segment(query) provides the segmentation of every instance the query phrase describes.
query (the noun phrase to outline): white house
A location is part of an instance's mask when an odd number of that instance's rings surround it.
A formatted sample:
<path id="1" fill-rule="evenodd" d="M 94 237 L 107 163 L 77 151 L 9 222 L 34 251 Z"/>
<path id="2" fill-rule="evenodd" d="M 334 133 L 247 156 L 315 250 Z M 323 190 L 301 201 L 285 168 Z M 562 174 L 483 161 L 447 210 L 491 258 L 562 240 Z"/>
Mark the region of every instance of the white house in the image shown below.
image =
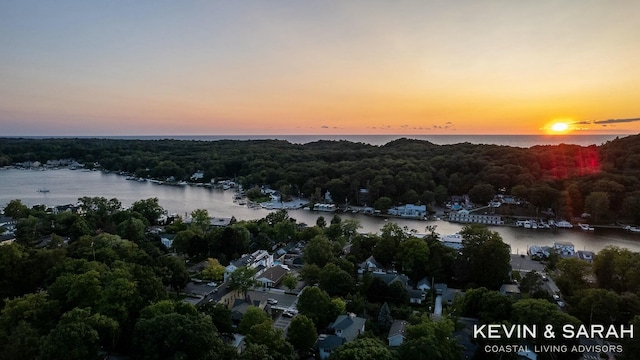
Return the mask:
<path id="1" fill-rule="evenodd" d="M 422 205 L 406 204 L 406 205 L 390 208 L 388 211 L 389 214 L 395 216 L 414 218 L 424 218 L 426 215 L 426 205 Z"/>
<path id="2" fill-rule="evenodd" d="M 260 269 L 264 270 L 273 266 L 273 256 L 265 250 L 258 250 L 251 254 L 245 254 L 240 258 L 236 260 L 231 262 L 225 269 L 224 279 L 225 283 L 228 279 L 229 275 L 239 268 L 245 266 L 256 269 L 259 269 L 256 277 L 262 274 L 261 273 Z"/>
<path id="3" fill-rule="evenodd" d="M 404 320 L 395 320 L 392 325 L 389 332 L 388 337 L 388 347 L 396 347 L 402 345 L 406 337 L 405 335 L 408 322 Z"/>
<path id="4" fill-rule="evenodd" d="M 441 235 L 439 240 L 446 246 L 452 248 L 456 250 L 462 249 L 463 245 L 462 244 L 463 238 L 461 234 L 457 233 L 456 234 L 442 235 Z"/>

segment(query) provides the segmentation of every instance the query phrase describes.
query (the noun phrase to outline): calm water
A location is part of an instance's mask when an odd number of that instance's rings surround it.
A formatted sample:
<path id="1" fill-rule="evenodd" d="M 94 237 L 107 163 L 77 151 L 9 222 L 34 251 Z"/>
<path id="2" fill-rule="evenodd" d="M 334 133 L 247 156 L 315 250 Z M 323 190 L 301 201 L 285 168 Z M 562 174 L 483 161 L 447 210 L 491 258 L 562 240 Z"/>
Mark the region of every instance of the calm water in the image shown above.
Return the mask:
<path id="1" fill-rule="evenodd" d="M 229 135 L 221 136 L 217 135 L 193 136 L 188 135 L 176 136 L 110 136 L 96 138 L 121 139 L 157 140 L 164 139 L 210 141 L 223 140 L 259 140 L 272 139 L 285 140 L 292 143 L 303 144 L 323 140 L 331 140 L 335 141 L 344 140 L 369 144 L 379 146 L 401 138 L 405 138 L 428 141 L 440 145 L 446 145 L 463 143 L 482 144 L 492 144 L 527 148 L 537 145 L 575 144 L 584 146 L 595 145 L 600 145 L 616 138 L 628 136 L 623 134 L 591 135 L 410 135 L 405 135 Z M 79 137 L 83 138 L 95 138 L 97 137 Z M 35 138 L 46 138 L 44 137 L 31 137 Z"/>
<path id="2" fill-rule="evenodd" d="M 249 220 L 262 218 L 270 212 L 262 209 L 250 209 L 232 202 L 233 192 L 207 188 L 186 186 L 182 187 L 162 185 L 145 182 L 128 181 L 122 176 L 94 171 L 49 170 L 43 171 L 8 169 L 0 169 L 0 207 L 4 208 L 9 201 L 20 198 L 25 205 L 45 204 L 49 206 L 76 203 L 79 197 L 88 196 L 99 196 L 119 199 L 125 207 L 136 201 L 157 196 L 161 205 L 170 213 L 186 214 L 195 209 L 206 209 L 211 216 L 225 217 L 235 216 L 238 220 Z M 578 250 L 598 251 L 608 245 L 614 245 L 636 251 L 640 251 L 640 235 L 628 233 L 621 230 L 599 230 L 589 233 L 578 230 L 536 230 L 493 226 L 492 230 L 499 232 L 505 241 L 510 244 L 514 253 L 525 253 L 527 248 L 532 245 L 551 245 L 557 241 L 572 242 Z M 436 225 L 438 233 L 445 234 L 455 233 L 461 229 L 461 225 L 442 221 L 426 221 L 395 219 L 388 220 L 424 234 L 426 225 Z M 366 216 L 361 214 L 339 214 L 344 218 L 356 218 L 362 225 L 362 231 L 375 233 L 386 223 L 384 219 Z M 301 222 L 313 225 L 319 216 L 323 215 L 328 219 L 332 214 L 314 212 L 306 210 L 289 211 L 290 216 Z M 47 193 L 37 192 L 43 187 L 51 191 Z"/>

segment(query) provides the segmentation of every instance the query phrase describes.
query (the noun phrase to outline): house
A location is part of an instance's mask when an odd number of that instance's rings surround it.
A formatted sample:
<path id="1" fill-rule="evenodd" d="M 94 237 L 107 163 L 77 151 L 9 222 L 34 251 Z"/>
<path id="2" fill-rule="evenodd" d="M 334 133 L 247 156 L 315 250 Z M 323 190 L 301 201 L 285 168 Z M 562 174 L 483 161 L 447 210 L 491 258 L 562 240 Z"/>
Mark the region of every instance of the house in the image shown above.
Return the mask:
<path id="1" fill-rule="evenodd" d="M 418 281 L 417 285 L 416 283 L 416 288 L 424 292 L 430 291 L 431 289 L 429 278 L 425 277 Z"/>
<path id="2" fill-rule="evenodd" d="M 169 234 L 165 233 L 160 235 L 161 243 L 168 249 L 170 249 L 171 248 L 176 235 L 174 234 Z"/>
<path id="3" fill-rule="evenodd" d="M 204 172 L 199 170 L 200 171 L 198 171 L 191 175 L 190 179 L 193 181 L 198 181 L 203 179 L 204 177 Z"/>
<path id="4" fill-rule="evenodd" d="M 383 270 L 383 266 L 379 263 L 378 263 L 374 257 L 375 256 L 371 256 L 368 258 L 363 262 L 359 265 L 358 273 L 368 272 L 381 271 Z"/>
<path id="5" fill-rule="evenodd" d="M 409 279 L 406 275 L 394 273 L 385 273 L 375 272 L 371 275 L 380 279 L 388 285 L 390 285 L 395 282 L 400 281 L 405 288 L 408 286 Z"/>
<path id="6" fill-rule="evenodd" d="M 402 345 L 405 339 L 406 327 L 408 326 L 408 322 L 405 320 L 395 320 L 392 325 L 389 331 L 388 338 L 388 347 L 396 347 Z"/>
<path id="7" fill-rule="evenodd" d="M 347 315 L 339 315 L 333 323 L 329 326 L 329 330 L 333 330 L 334 334 L 320 334 L 316 342 L 316 347 L 318 350 L 320 359 L 325 359 L 330 356 L 331 352 L 338 347 L 347 342 L 355 340 L 360 334 L 364 333 L 365 327 L 366 319 L 358 317 L 352 314 Z"/>
<path id="8" fill-rule="evenodd" d="M 256 277 L 262 274 L 261 273 L 260 270 L 264 270 L 273 266 L 273 256 L 265 250 L 258 250 L 251 254 L 245 254 L 240 258 L 232 262 L 226 267 L 224 277 L 225 283 L 228 279 L 229 275 L 239 268 L 245 266 L 256 269 L 257 270 Z M 263 268 L 258 269 L 261 264 Z"/>
<path id="9" fill-rule="evenodd" d="M 577 253 L 578 258 L 583 260 L 589 263 L 592 263 L 595 255 L 593 252 L 589 251 L 582 251 L 578 250 Z"/>
<path id="10" fill-rule="evenodd" d="M 554 248 L 558 254 L 562 257 L 571 257 L 575 256 L 575 248 L 573 244 L 569 242 L 554 242 Z"/>
<path id="11" fill-rule="evenodd" d="M 354 340 L 361 334 L 365 332 L 365 327 L 366 319 L 358 317 L 352 314 L 347 315 L 339 315 L 336 319 L 334 323 L 329 326 L 330 329 L 334 330 L 335 334 L 336 335 L 343 338 L 348 342 Z"/>
<path id="12" fill-rule="evenodd" d="M 278 287 L 284 277 L 289 272 L 289 268 L 281 265 L 277 265 L 264 270 L 260 276 L 255 279 L 259 282 L 263 288 L 271 288 Z"/>
<path id="13" fill-rule="evenodd" d="M 500 287 L 499 291 L 501 294 L 511 296 L 516 298 L 520 298 L 521 294 L 521 292 L 519 286 L 514 284 L 504 284 Z"/>
<path id="14" fill-rule="evenodd" d="M 425 292 L 419 289 L 406 288 L 409 295 L 410 303 L 413 304 L 422 304 L 423 302 L 426 298 Z"/>
<path id="15" fill-rule="evenodd" d="M 252 306 L 257 307 L 265 311 L 266 302 L 262 302 L 258 300 L 253 300 L 248 296 L 243 299 L 235 299 L 232 306 L 231 311 L 232 324 L 237 327 L 240 323 L 244 315 L 248 309 Z"/>
<path id="16" fill-rule="evenodd" d="M 11 217 L 4 216 L 0 216 L 0 227 L 2 227 L 6 229 L 7 230 L 13 230 L 17 224 L 17 220 Z"/>
<path id="17" fill-rule="evenodd" d="M 315 345 L 318 350 L 319 355 L 320 359 L 325 359 L 329 357 L 332 351 L 345 343 L 347 339 L 334 335 L 320 334 L 317 340 Z"/>
<path id="18" fill-rule="evenodd" d="M 462 244 L 463 238 L 461 234 L 457 233 L 456 234 L 442 235 L 441 235 L 439 240 L 446 246 L 452 248 L 456 250 L 458 250 L 462 249 L 463 245 Z"/>
<path id="19" fill-rule="evenodd" d="M 421 219 L 425 217 L 427 212 L 426 205 L 419 205 L 407 204 L 405 205 L 391 208 L 387 211 L 389 215 L 404 217 L 413 218 L 417 218 Z"/>

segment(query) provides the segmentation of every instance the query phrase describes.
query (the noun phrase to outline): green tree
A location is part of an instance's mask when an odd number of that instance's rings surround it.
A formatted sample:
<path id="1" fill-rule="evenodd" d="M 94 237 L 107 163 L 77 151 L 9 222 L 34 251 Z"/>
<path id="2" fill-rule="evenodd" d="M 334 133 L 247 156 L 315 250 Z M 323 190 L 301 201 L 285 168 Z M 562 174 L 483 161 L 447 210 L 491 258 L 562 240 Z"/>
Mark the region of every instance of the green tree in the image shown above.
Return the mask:
<path id="1" fill-rule="evenodd" d="M 355 359 L 362 360 L 394 360 L 395 358 L 394 354 L 379 340 L 374 338 L 360 338 L 344 344 L 333 351 L 332 352 L 328 359 L 331 360 L 351 360 Z"/>
<path id="2" fill-rule="evenodd" d="M 426 316 L 422 316 L 417 323 L 409 325 L 406 330 L 406 341 L 404 341 L 399 350 L 400 359 L 420 359 L 424 358 L 424 354 L 429 354 L 429 359 L 444 360 L 452 360 L 460 358 L 460 349 L 455 339 L 452 335 L 454 329 L 454 325 L 452 321 L 448 319 L 443 319 L 437 322 L 433 321 Z"/>
<path id="3" fill-rule="evenodd" d="M 348 273 L 341 269 L 336 265 L 332 263 L 329 263 L 321 270 L 319 276 L 320 283 L 320 288 L 327 292 L 331 296 L 344 296 L 351 292 L 355 287 L 355 282 L 352 276 Z"/>
<path id="4" fill-rule="evenodd" d="M 472 187 L 469 191 L 469 197 L 472 202 L 479 205 L 483 206 L 488 204 L 492 200 L 495 195 L 495 191 L 493 186 L 489 184 L 481 183 L 482 184 L 477 184 Z"/>
<path id="5" fill-rule="evenodd" d="M 218 303 L 210 302 L 206 302 L 198 307 L 198 311 L 206 315 L 210 316 L 214 325 L 220 334 L 229 334 L 233 333 L 232 312 L 225 305 Z"/>
<path id="6" fill-rule="evenodd" d="M 331 242 L 324 236 L 315 236 L 305 247 L 303 256 L 303 260 L 305 264 L 314 264 L 322 268 L 323 267 L 332 260 L 335 256 L 333 253 L 332 246 Z"/>
<path id="7" fill-rule="evenodd" d="M 572 296 L 576 291 L 588 288 L 587 276 L 591 271 L 591 267 L 589 263 L 577 258 L 564 258 L 559 261 L 557 266 L 559 273 L 554 279 L 557 285 L 565 296 Z"/>
<path id="8" fill-rule="evenodd" d="M 374 208 L 381 211 L 385 213 L 393 205 L 393 201 L 388 197 L 383 196 L 376 200 L 374 204 Z"/>
<path id="9" fill-rule="evenodd" d="M 225 267 L 221 265 L 218 259 L 208 258 L 206 262 L 205 268 L 203 269 L 202 274 L 203 278 L 210 280 L 219 281 L 223 279 L 225 270 Z"/>
<path id="10" fill-rule="evenodd" d="M 520 288 L 521 292 L 527 293 L 531 295 L 541 289 L 543 284 L 542 276 L 534 270 L 525 273 L 520 282 Z"/>
<path id="11" fill-rule="evenodd" d="M 417 282 L 425 276 L 427 267 L 429 263 L 429 257 L 430 253 L 428 245 L 424 240 L 416 238 L 410 238 L 410 239 L 403 241 L 400 245 L 397 257 L 404 273 L 408 275 L 411 280 Z"/>
<path id="12" fill-rule="evenodd" d="M 11 201 L 4 207 L 4 214 L 9 217 L 11 217 L 17 220 L 28 217 L 30 213 L 29 209 L 26 205 L 22 204 L 21 200 L 17 199 Z"/>
<path id="13" fill-rule="evenodd" d="M 200 233 L 204 233 L 209 229 L 210 225 L 210 220 L 208 212 L 206 209 L 196 209 L 190 213 L 192 220 L 191 224 L 191 228 Z"/>
<path id="14" fill-rule="evenodd" d="M 384 302 L 380 309 L 377 320 L 383 331 L 388 331 L 393 323 L 393 319 L 391 315 L 391 311 L 387 303 L 388 302 Z"/>
<path id="15" fill-rule="evenodd" d="M 239 268 L 232 272 L 229 276 L 228 282 L 230 289 L 234 290 L 239 291 L 245 296 L 249 289 L 251 289 L 256 283 L 254 277 L 256 273 L 256 269 L 249 267 L 244 266 Z"/>
<path id="16" fill-rule="evenodd" d="M 252 344 L 264 345 L 268 350 L 266 354 L 276 359 L 289 360 L 293 360 L 296 358 L 293 346 L 285 340 L 281 330 L 273 328 L 273 322 L 270 318 L 261 323 L 254 325 L 251 327 L 247 336 L 247 343 Z"/>
<path id="17" fill-rule="evenodd" d="M 475 225 L 467 225 L 462 229 L 461 233 L 463 237 L 463 247 L 458 258 L 460 263 L 463 265 L 460 275 L 461 279 L 468 279 L 471 283 L 491 289 L 497 289 L 505 282 L 509 280 L 509 275 L 511 271 L 510 260 L 511 260 L 509 246 L 503 242 L 501 236 L 496 232 L 488 230 L 487 226 Z"/>
<path id="18" fill-rule="evenodd" d="M 159 204 L 158 197 L 153 197 L 155 198 L 150 198 L 136 201 L 131 205 L 130 210 L 138 213 L 142 215 L 146 220 L 148 225 L 152 225 L 156 223 L 160 216 L 166 212 Z"/>
<path id="19" fill-rule="evenodd" d="M 146 227 L 143 221 L 139 219 L 131 217 L 125 220 L 118 224 L 118 234 L 124 239 L 132 241 L 136 243 L 141 243 L 145 238 L 145 231 Z"/>
<path id="20" fill-rule="evenodd" d="M 297 287 L 298 281 L 297 277 L 294 275 L 290 273 L 286 273 L 283 278 L 282 283 L 285 287 L 286 287 L 291 291 Z"/>
<path id="21" fill-rule="evenodd" d="M 302 354 L 312 348 L 315 343 L 318 336 L 315 325 L 312 320 L 301 314 L 293 318 L 287 330 L 287 339 L 293 346 L 296 351 L 300 354 Z"/>
<path id="22" fill-rule="evenodd" d="M 269 316 L 263 310 L 258 307 L 254 306 L 249 306 L 244 314 L 240 323 L 238 327 L 238 331 L 242 334 L 248 334 L 250 329 L 255 325 L 260 324 L 269 319 Z"/>
<path id="23" fill-rule="evenodd" d="M 600 223 L 607 218 L 609 214 L 610 204 L 609 193 L 602 191 L 596 191 L 589 193 L 585 199 L 585 212 L 591 214 L 591 218 L 594 223 Z"/>
<path id="24" fill-rule="evenodd" d="M 317 287 L 308 287 L 299 295 L 297 307 L 301 314 L 306 316 L 311 319 L 318 329 L 321 329 L 327 326 L 330 322 L 334 320 L 338 314 L 334 311 L 336 310 L 332 305 L 329 295 L 324 291 Z"/>

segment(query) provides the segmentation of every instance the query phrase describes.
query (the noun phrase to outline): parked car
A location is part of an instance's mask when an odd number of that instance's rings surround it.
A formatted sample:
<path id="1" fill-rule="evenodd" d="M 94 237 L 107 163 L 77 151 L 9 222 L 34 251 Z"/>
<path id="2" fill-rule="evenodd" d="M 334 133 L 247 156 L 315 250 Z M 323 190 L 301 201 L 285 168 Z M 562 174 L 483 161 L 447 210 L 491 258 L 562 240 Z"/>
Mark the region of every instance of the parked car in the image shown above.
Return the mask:
<path id="1" fill-rule="evenodd" d="M 267 298 L 267 303 L 271 305 L 275 305 L 279 302 L 276 299 L 270 298 L 268 300 Z"/>
<path id="2" fill-rule="evenodd" d="M 207 286 L 214 287 L 218 286 L 216 285 L 218 284 L 214 282 L 211 282 L 207 283 Z"/>
<path id="3" fill-rule="evenodd" d="M 287 311 L 283 312 L 282 316 L 285 317 L 289 318 L 293 318 L 296 314 L 290 311 Z"/>
<path id="4" fill-rule="evenodd" d="M 558 301 L 560 300 L 560 296 L 557 294 L 553 294 L 552 296 L 554 300 L 554 301 Z"/>
<path id="5" fill-rule="evenodd" d="M 561 308 L 564 308 L 565 307 L 565 303 L 562 301 L 557 301 L 557 305 Z"/>

